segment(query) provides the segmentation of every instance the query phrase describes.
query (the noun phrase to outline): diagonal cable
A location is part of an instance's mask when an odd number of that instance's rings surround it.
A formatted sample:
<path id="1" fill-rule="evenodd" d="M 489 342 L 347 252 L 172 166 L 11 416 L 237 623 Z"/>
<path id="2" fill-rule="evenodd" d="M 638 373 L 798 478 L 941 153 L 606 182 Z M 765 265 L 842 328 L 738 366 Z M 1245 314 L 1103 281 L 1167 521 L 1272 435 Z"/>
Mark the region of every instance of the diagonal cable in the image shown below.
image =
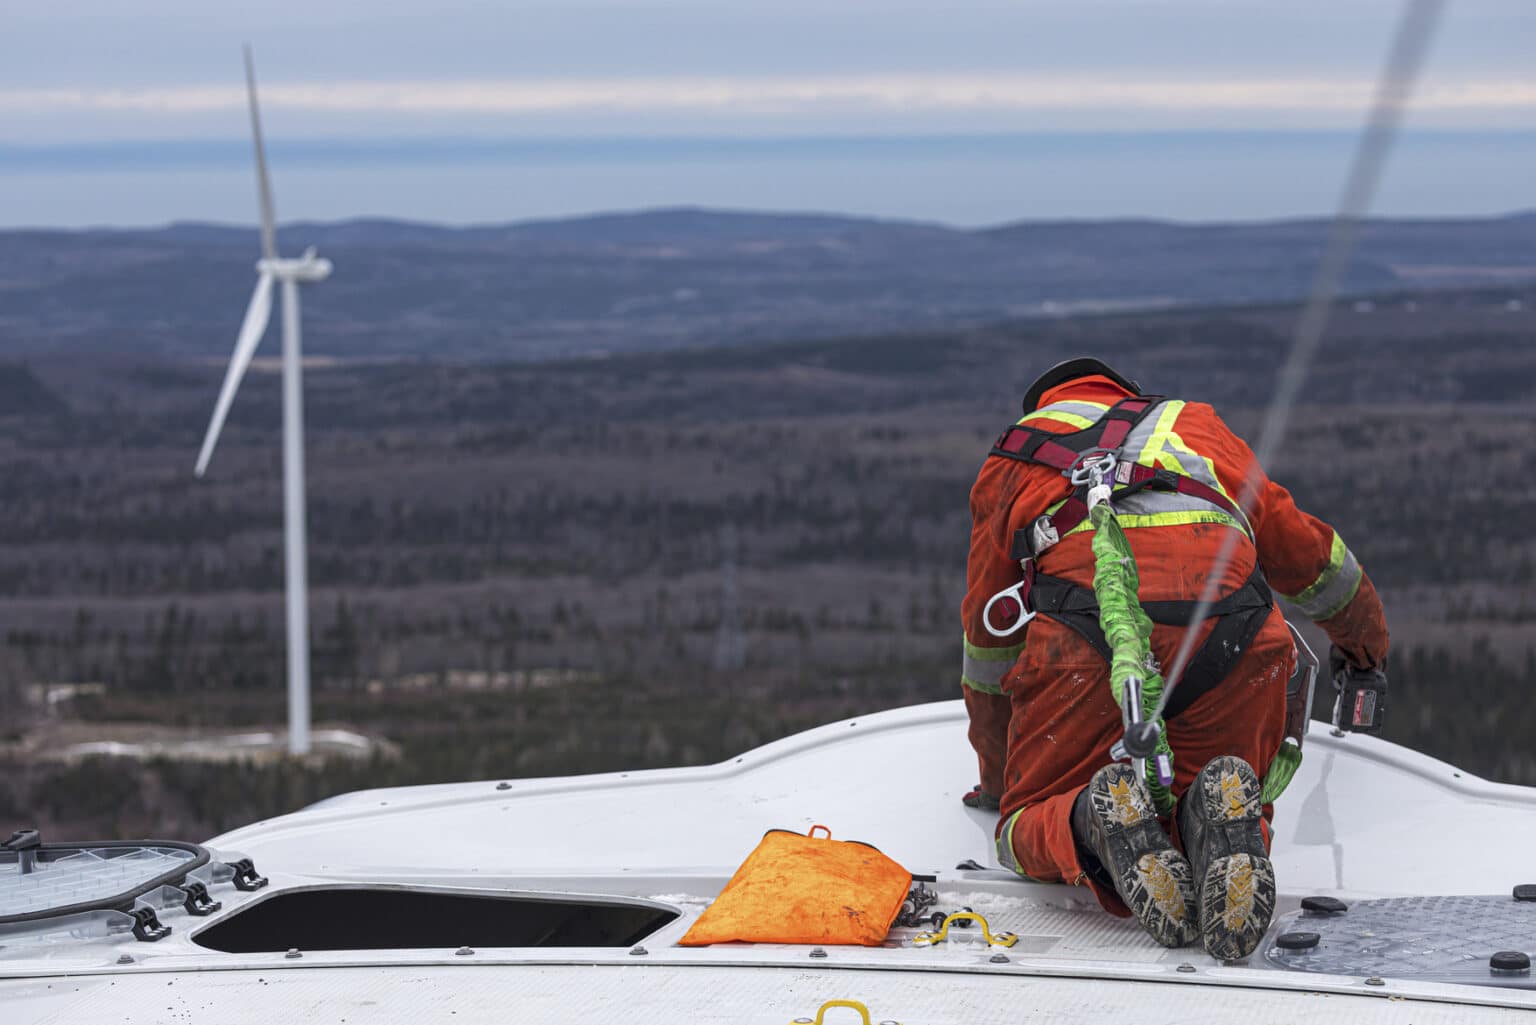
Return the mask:
<path id="1" fill-rule="evenodd" d="M 1250 520 L 1263 479 L 1263 468 L 1282 445 L 1293 407 L 1325 333 L 1339 287 L 1357 243 L 1363 217 L 1369 209 L 1445 5 L 1445 0 L 1406 0 L 1369 114 L 1357 142 L 1338 210 L 1305 307 L 1298 322 L 1254 449 L 1255 459 L 1244 482 L 1238 503 Z M 1205 621 L 1243 534 L 1236 529 L 1227 531 L 1170 668 L 1157 715 L 1161 715 L 1186 670 L 1198 635 L 1195 625 Z"/>

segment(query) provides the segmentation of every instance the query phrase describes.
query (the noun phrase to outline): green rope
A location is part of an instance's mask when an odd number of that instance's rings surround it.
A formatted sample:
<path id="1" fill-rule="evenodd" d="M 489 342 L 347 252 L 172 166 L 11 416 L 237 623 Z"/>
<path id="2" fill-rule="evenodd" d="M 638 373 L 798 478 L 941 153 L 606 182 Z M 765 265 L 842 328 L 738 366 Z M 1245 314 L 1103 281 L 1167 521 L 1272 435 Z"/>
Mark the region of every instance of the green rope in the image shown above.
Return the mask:
<path id="1" fill-rule="evenodd" d="M 1132 677 L 1143 679 L 1142 699 L 1144 719 L 1151 720 L 1160 701 L 1164 685 L 1162 675 L 1151 670 L 1150 645 L 1152 622 L 1139 603 L 1139 578 L 1130 544 L 1110 505 L 1106 502 L 1093 507 L 1089 515 L 1094 528 L 1092 543 L 1095 560 L 1093 586 L 1099 608 L 1100 624 L 1111 650 L 1110 683 L 1116 705 L 1123 708 L 1125 681 Z M 1151 799 L 1161 815 L 1171 815 L 1175 803 L 1173 794 L 1150 773 L 1146 782 Z M 1156 753 L 1172 756 L 1165 730 L 1159 720 L 1159 739 Z"/>
<path id="2" fill-rule="evenodd" d="M 1089 513 L 1094 529 L 1092 544 L 1095 560 L 1093 587 L 1099 607 L 1100 623 L 1111 650 L 1110 685 L 1117 707 L 1123 707 L 1124 681 L 1133 676 L 1143 679 L 1143 716 L 1151 720 L 1165 687 L 1161 674 L 1150 671 L 1150 639 L 1152 624 L 1139 602 L 1139 578 L 1130 544 L 1109 503 L 1099 503 Z M 1302 761 L 1302 751 L 1297 743 L 1284 742 L 1266 771 L 1263 783 L 1262 802 L 1273 803 L 1291 783 Z M 1145 782 L 1159 814 L 1171 815 L 1175 804 L 1172 793 L 1152 775 Z M 1164 724 L 1159 720 L 1159 740 L 1156 752 L 1172 756 Z"/>
<path id="3" fill-rule="evenodd" d="M 1273 759 L 1264 777 L 1261 799 L 1264 804 L 1273 803 L 1282 794 L 1292 781 L 1302 761 L 1302 751 L 1299 745 L 1287 738 Z"/>

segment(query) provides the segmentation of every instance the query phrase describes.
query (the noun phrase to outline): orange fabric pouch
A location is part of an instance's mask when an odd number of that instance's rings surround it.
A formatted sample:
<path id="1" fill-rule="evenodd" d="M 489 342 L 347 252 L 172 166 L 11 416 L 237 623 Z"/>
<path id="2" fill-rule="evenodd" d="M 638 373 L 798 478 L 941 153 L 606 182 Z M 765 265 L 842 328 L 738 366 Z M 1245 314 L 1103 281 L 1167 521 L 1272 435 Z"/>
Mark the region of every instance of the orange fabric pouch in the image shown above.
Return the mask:
<path id="1" fill-rule="evenodd" d="M 826 826 L 813 826 L 806 836 L 786 830 L 770 830 L 717 897 L 682 938 L 679 945 L 694 946 L 735 941 L 798 944 L 879 946 L 885 939 L 910 889 L 912 876 L 905 868 L 866 843 L 833 840 Z"/>

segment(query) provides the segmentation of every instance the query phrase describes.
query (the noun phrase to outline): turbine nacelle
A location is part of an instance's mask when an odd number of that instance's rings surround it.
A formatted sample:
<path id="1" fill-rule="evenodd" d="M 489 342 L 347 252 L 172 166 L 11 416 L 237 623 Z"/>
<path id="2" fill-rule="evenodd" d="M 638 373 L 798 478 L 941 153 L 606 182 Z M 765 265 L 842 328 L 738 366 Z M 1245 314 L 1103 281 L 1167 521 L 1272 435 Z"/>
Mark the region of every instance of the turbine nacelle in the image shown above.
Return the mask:
<path id="1" fill-rule="evenodd" d="M 302 283 L 313 283 L 325 280 L 332 273 L 333 265 L 329 260 L 317 257 L 315 248 L 310 248 L 300 257 L 295 259 L 283 258 L 264 258 L 255 263 L 258 274 L 269 275 L 281 280 L 290 280 Z"/>

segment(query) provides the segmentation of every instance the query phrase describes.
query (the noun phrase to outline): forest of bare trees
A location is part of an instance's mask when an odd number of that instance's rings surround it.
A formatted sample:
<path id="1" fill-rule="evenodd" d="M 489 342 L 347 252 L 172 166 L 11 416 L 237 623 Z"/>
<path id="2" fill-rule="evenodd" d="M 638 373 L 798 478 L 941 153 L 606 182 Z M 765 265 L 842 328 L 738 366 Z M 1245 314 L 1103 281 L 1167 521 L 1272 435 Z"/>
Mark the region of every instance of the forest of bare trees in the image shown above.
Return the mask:
<path id="1" fill-rule="evenodd" d="M 92 833 L 179 830 L 198 836 L 355 787 L 705 762 L 845 714 L 956 696 L 958 609 L 969 530 L 967 491 L 977 465 L 1035 370 L 1063 356 L 1092 351 L 1123 364 L 1151 390 L 1212 402 L 1240 430 L 1252 429 L 1282 350 L 1291 311 L 1276 309 L 1112 318 L 536 365 L 405 362 L 324 365 L 309 371 L 310 538 L 316 719 L 389 739 L 392 753 L 361 761 L 269 765 L 57 760 L 46 748 L 66 723 L 214 731 L 281 723 L 283 667 L 276 375 L 257 372 L 242 393 L 208 481 L 190 473 L 220 369 L 189 362 L 37 360 L 0 368 L 0 803 L 0 821 L 38 820 Z M 1369 316 L 1343 312 L 1272 474 L 1343 534 L 1382 589 L 1394 628 L 1392 737 L 1498 779 L 1536 783 L 1530 704 L 1536 501 L 1536 357 L 1528 344 L 1532 317 L 1460 296 L 1440 307 L 1377 304 Z M 729 562 L 743 661 L 724 666 L 717 655 Z M 54 684 L 97 684 L 54 706 L 38 698 Z"/>

